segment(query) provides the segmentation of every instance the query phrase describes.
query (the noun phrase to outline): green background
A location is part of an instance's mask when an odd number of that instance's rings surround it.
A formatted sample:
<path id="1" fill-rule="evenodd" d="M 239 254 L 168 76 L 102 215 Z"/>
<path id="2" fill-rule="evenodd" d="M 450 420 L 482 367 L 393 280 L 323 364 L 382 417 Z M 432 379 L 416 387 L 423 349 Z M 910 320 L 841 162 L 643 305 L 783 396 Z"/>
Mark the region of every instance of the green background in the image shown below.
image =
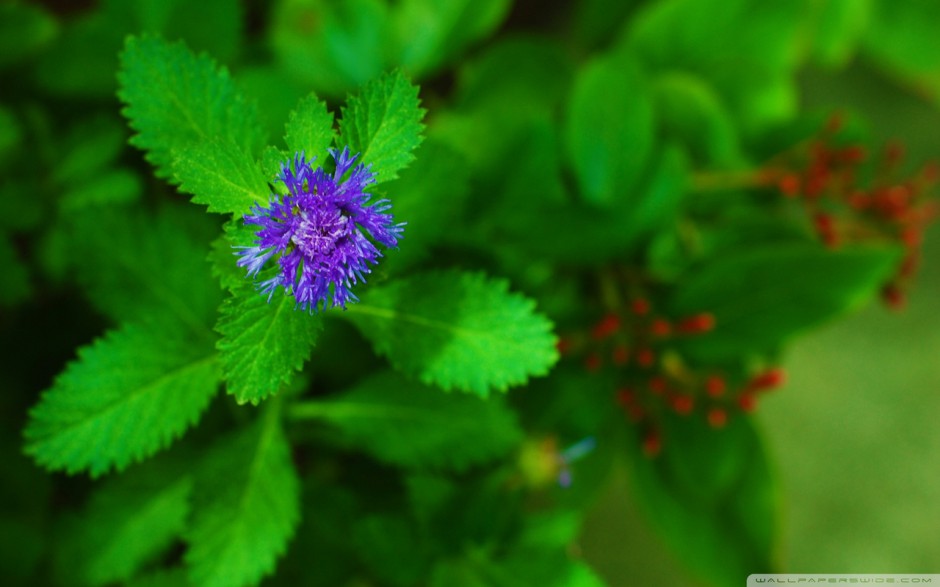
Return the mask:
<path id="1" fill-rule="evenodd" d="M 765 399 L 756 412 L 785 497 L 781 514 L 782 541 L 778 557 L 787 573 L 940 573 L 940 365 L 940 234 L 933 230 L 925 243 L 923 264 L 904 311 L 891 311 L 878 304 L 816 331 L 796 342 L 783 362 L 790 376 L 786 386 Z M 686 574 L 679 560 L 668 551 L 631 499 L 631 486 L 625 468 L 621 464 L 585 525 L 580 545 L 584 556 L 612 586 L 701 586 Z M 940 154 L 940 116 L 933 107 L 910 94 L 899 93 L 895 84 L 859 65 L 833 77 L 831 72 L 807 72 L 802 81 L 804 107 L 810 110 L 847 107 L 869 118 L 876 139 L 904 138 L 911 162 L 923 162 Z"/>

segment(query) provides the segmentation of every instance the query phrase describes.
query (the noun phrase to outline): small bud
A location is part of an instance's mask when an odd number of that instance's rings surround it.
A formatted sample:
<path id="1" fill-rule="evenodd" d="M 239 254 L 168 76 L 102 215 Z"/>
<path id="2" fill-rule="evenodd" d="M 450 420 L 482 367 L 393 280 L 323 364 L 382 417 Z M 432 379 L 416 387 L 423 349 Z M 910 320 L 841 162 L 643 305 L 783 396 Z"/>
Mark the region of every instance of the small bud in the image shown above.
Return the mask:
<path id="1" fill-rule="evenodd" d="M 570 353 L 572 345 L 572 343 L 570 339 L 566 337 L 560 337 L 556 343 L 556 349 L 560 355 L 564 356 Z"/>
<path id="2" fill-rule="evenodd" d="M 741 410 L 745 412 L 752 412 L 756 407 L 756 396 L 752 393 L 746 392 L 738 397 L 738 404 Z"/>
<path id="3" fill-rule="evenodd" d="M 867 154 L 862 146 L 854 145 L 844 149 L 838 154 L 842 162 L 850 164 L 860 163 L 865 159 Z"/>
<path id="4" fill-rule="evenodd" d="M 642 298 L 638 298 L 633 300 L 631 304 L 631 309 L 633 313 L 639 316 L 645 315 L 649 312 L 651 308 L 650 304 L 646 299 Z"/>
<path id="5" fill-rule="evenodd" d="M 754 377 L 747 386 L 747 390 L 752 392 L 769 390 L 779 387 L 785 383 L 786 379 L 786 372 L 780 368 L 775 368 L 764 372 Z"/>
<path id="6" fill-rule="evenodd" d="M 627 406 L 632 404 L 635 402 L 636 398 L 635 392 L 632 389 L 624 387 L 617 390 L 616 399 L 617 397 L 617 403 L 623 406 Z"/>
<path id="7" fill-rule="evenodd" d="M 907 300 L 905 294 L 897 284 L 892 283 L 883 287 L 881 294 L 882 299 L 888 307 L 894 310 L 898 310 L 903 309 L 906 305 Z"/>
<path id="8" fill-rule="evenodd" d="M 667 390 L 668 386 L 665 378 L 659 376 L 651 378 L 648 382 L 648 386 L 652 392 L 656 395 L 660 395 L 664 394 Z"/>

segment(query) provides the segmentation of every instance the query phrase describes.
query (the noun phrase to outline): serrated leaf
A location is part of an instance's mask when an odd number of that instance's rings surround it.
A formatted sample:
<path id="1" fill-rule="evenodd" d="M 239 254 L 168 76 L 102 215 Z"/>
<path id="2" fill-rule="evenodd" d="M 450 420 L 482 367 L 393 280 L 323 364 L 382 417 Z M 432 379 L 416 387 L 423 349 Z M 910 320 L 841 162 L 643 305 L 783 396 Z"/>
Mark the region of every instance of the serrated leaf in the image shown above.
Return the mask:
<path id="1" fill-rule="evenodd" d="M 146 464 L 144 470 L 136 468 L 109 481 L 95 492 L 87 508 L 69 524 L 65 544 L 57 550 L 62 557 L 61 573 L 65 576 L 79 578 L 82 584 L 99 586 L 126 582 L 149 562 L 166 550 L 183 531 L 190 509 L 191 477 L 179 475 L 165 467 L 149 467 L 157 461 Z"/>
<path id="2" fill-rule="evenodd" d="M 255 107 L 239 94 L 226 69 L 220 67 L 206 55 L 195 55 L 181 43 L 169 43 L 155 36 L 128 37 L 121 55 L 121 66 L 118 76 L 120 87 L 118 96 L 125 103 L 124 114 L 137 134 L 130 140 L 132 144 L 147 152 L 146 158 L 155 166 L 158 177 L 170 177 L 174 151 L 198 143 L 215 139 L 231 143 L 250 155 L 259 149 L 263 138 Z"/>
<path id="3" fill-rule="evenodd" d="M 288 295 L 276 295 L 271 302 L 254 288 L 252 283 L 247 277 L 241 286 L 237 287 L 221 306 L 221 315 L 215 329 L 223 336 L 217 344 L 228 393 L 234 395 L 238 402 L 256 404 L 279 391 L 301 368 L 310 355 L 322 326 L 320 316 L 297 310 L 295 300 Z"/>
<path id="4" fill-rule="evenodd" d="M 168 207 L 147 215 L 138 209 L 131 212 L 118 209 L 92 210 L 70 217 L 71 256 L 80 282 L 88 291 L 90 301 L 104 314 L 118 321 L 136 321 L 140 316 L 165 315 L 184 323 L 200 336 L 212 337 L 210 327 L 213 322 L 221 296 L 218 287 L 214 284 L 206 258 L 208 235 L 216 229 L 206 215 L 187 207 Z"/>
<path id="5" fill-rule="evenodd" d="M 276 405 L 271 405 L 259 421 L 232 438 L 224 438 L 202 468 L 204 475 L 198 479 L 196 508 L 187 537 L 189 548 L 185 555 L 191 582 L 202 587 L 239 587 L 256 584 L 264 576 L 272 572 L 276 561 L 283 553 L 299 522 L 300 514 L 299 481 L 291 459 L 290 448 L 281 428 Z"/>
<path id="6" fill-rule="evenodd" d="M 383 461 L 401 466 L 419 468 L 448 468 L 458 470 L 502 456 L 512 449 L 523 437 L 512 411 L 498 398 L 484 399 L 466 395 L 449 395 L 407 379 L 393 372 L 386 372 L 369 378 L 351 390 L 324 401 L 296 405 L 293 416 L 322 418 L 341 431 L 344 440 L 367 451 Z"/>
<path id="7" fill-rule="evenodd" d="M 207 344 L 193 340 L 189 332 L 170 321 L 127 324 L 79 351 L 77 360 L 71 363 L 31 411 L 25 432 L 27 452 L 46 468 L 71 473 L 87 471 L 94 477 L 144 459 L 164 448 L 198 420 L 217 388 L 219 376 L 215 351 Z"/>
<path id="8" fill-rule="evenodd" d="M 524 384 L 529 377 L 546 374 L 557 358 L 551 321 L 535 311 L 535 303 L 519 294 L 509 293 L 507 281 L 487 278 L 483 273 L 448 271 L 421 274 L 368 290 L 357 304 L 349 305 L 345 314 L 372 343 L 378 353 L 387 356 L 396 368 L 425 382 L 449 390 L 454 388 L 486 396 L 493 389 L 504 391 L 510 386 Z"/>
<path id="9" fill-rule="evenodd" d="M 328 150 L 333 144 L 336 137 L 336 133 L 333 127 L 334 117 L 323 101 L 319 100 L 315 94 L 311 94 L 300 100 L 295 110 L 291 112 L 285 127 L 285 141 L 291 153 L 305 152 L 308 158 L 315 157 L 318 165 L 322 165 L 326 159 Z"/>
<path id="10" fill-rule="evenodd" d="M 216 139 L 195 143 L 180 149 L 173 163 L 173 177 L 180 184 L 179 190 L 192 194 L 194 203 L 206 205 L 209 212 L 228 213 L 243 215 L 255 204 L 267 204 L 270 198 L 270 189 L 263 173 L 254 159 L 239 147 L 231 143 Z"/>
<path id="11" fill-rule="evenodd" d="M 351 152 L 361 154 L 359 161 L 372 165 L 372 170 L 376 175 L 376 184 L 397 178 L 397 172 L 414 160 L 412 152 L 422 141 L 421 133 L 424 127 L 421 121 L 425 111 L 419 107 L 418 90 L 400 71 L 395 71 L 366 84 L 357 95 L 350 97 L 342 111 L 340 123 L 340 136 L 337 144 L 342 147 L 348 145 Z"/>

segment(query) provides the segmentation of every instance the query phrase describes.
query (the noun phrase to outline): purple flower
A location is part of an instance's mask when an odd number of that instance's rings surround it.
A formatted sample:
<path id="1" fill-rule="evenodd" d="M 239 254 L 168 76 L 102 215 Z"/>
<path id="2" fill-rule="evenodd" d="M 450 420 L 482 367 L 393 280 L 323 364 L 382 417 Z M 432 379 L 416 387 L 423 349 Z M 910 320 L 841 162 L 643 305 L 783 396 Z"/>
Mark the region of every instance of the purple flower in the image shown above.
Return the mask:
<path id="1" fill-rule="evenodd" d="M 295 156 L 293 164 L 285 163 L 278 178 L 286 186 L 288 193 L 282 196 L 275 194 L 267 207 L 255 205 L 243 221 L 257 226 L 255 246 L 239 247 L 237 266 L 246 267 L 248 276 L 256 276 L 270 259 L 276 258 L 279 269 L 274 276 L 257 285 L 271 299 L 278 286 L 294 297 L 301 309 L 317 311 L 358 301 L 350 288 L 361 280 L 382 255 L 372 241 L 391 247 L 397 246 L 404 224 L 393 224 L 389 199 L 370 202 L 372 196 L 364 191 L 376 179 L 370 168 L 360 163 L 344 178 L 359 154 L 350 156 L 348 146 L 340 153 L 331 149 L 330 153 L 336 164 L 332 176 L 307 161 L 302 153 Z"/>

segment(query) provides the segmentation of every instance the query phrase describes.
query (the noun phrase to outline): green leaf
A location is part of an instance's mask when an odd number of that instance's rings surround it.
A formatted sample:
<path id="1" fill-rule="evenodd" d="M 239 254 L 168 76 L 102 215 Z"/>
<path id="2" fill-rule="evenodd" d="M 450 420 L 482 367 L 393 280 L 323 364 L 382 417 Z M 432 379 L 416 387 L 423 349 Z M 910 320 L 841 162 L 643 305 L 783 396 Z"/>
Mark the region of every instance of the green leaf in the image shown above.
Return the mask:
<path id="1" fill-rule="evenodd" d="M 192 583 L 204 587 L 238 587 L 256 584 L 264 576 L 273 572 L 276 560 L 283 554 L 300 521 L 300 485 L 291 457 L 291 450 L 280 425 L 278 405 L 273 402 L 255 424 L 243 430 L 234 438 L 223 438 L 202 468 L 202 474 L 197 481 L 194 515 L 186 537 L 189 547 L 184 557 Z"/>
<path id="2" fill-rule="evenodd" d="M 297 309 L 294 299 L 287 295 L 278 295 L 269 303 L 267 298 L 255 289 L 251 281 L 246 278 L 222 304 L 216 329 L 222 336 L 217 345 L 228 392 L 241 404 L 248 402 L 255 404 L 275 394 L 291 380 L 309 358 L 322 326 L 321 318 Z"/>
<path id="3" fill-rule="evenodd" d="M 706 82 L 693 74 L 668 72 L 657 77 L 654 85 L 657 113 L 666 133 L 688 146 L 691 155 L 704 166 L 729 168 L 740 166 L 744 159 L 734 121 L 721 100 Z"/>
<path id="4" fill-rule="evenodd" d="M 868 30 L 864 38 L 865 55 L 892 74 L 911 80 L 919 85 L 928 87 L 936 103 L 940 93 L 940 41 L 933 32 L 933 25 L 940 16 L 940 7 L 937 3 L 915 0 L 873 1 Z"/>
<path id="5" fill-rule="evenodd" d="M 779 503 L 779 496 L 761 441 L 748 418 L 732 418 L 722 430 L 711 429 L 703 419 L 690 419 L 667 414 L 663 424 L 663 453 L 654 459 L 643 456 L 638 445 L 634 448 L 633 474 L 637 497 L 652 523 L 688 568 L 715 585 L 735 585 L 749 574 L 776 572 L 773 560 Z"/>
<path id="6" fill-rule="evenodd" d="M 62 554 L 63 575 L 73 577 L 77 575 L 84 585 L 106 585 L 125 582 L 162 553 L 181 535 L 190 512 L 189 500 L 193 481 L 189 476 L 180 477 L 165 467 L 154 468 L 145 466 L 144 472 L 136 468 L 109 481 L 95 492 L 87 508 L 70 524 Z"/>
<path id="7" fill-rule="evenodd" d="M 187 332 L 169 320 L 144 324 L 127 324 L 79 351 L 77 360 L 70 364 L 32 410 L 26 429 L 26 451 L 41 465 L 51 470 L 72 473 L 87 471 L 94 477 L 144 459 L 163 449 L 197 421 L 217 389 L 219 375 L 214 350 L 207 345 L 195 343 Z"/>
<path id="8" fill-rule="evenodd" d="M 59 203 L 60 211 L 66 214 L 73 214 L 79 211 L 91 208 L 100 208 L 108 206 L 119 206 L 138 201 L 143 190 L 141 178 L 136 174 L 126 169 L 115 169 L 101 172 L 97 177 L 64 192 Z"/>
<path id="9" fill-rule="evenodd" d="M 378 76 L 385 66 L 388 48 L 388 4 L 381 0 L 347 0 L 343 2 L 333 2 L 326 0 L 284 0 L 277 3 L 272 13 L 269 31 L 271 47 L 281 67 L 309 87 L 330 96 L 337 96 Z"/>
<path id="10" fill-rule="evenodd" d="M 806 37 L 812 40 L 811 55 L 817 63 L 830 67 L 843 67 L 849 63 L 869 24 L 875 5 L 875 0 L 826 0 L 814 3 L 816 8 L 813 20 L 813 32 Z"/>
<path id="11" fill-rule="evenodd" d="M 262 139 L 261 128 L 254 105 L 247 102 L 238 92 L 226 69 L 220 67 L 206 55 L 195 56 L 183 43 L 169 43 L 157 37 L 128 37 L 121 55 L 121 66 L 118 76 L 120 87 L 118 96 L 126 105 L 123 112 L 137 133 L 131 140 L 132 144 L 147 152 L 146 158 L 155 166 L 158 177 L 170 177 L 174 151 L 191 145 L 216 139 L 231 143 L 247 153 L 254 154 L 259 150 Z"/>
<path id="12" fill-rule="evenodd" d="M 255 204 L 267 204 L 270 199 L 270 189 L 260 168 L 252 157 L 234 144 L 220 140 L 210 140 L 189 145 L 180 149 L 172 167 L 173 177 L 180 185 L 179 190 L 192 194 L 194 203 L 206 205 L 209 212 L 228 213 L 243 215 Z"/>
<path id="13" fill-rule="evenodd" d="M 149 574 L 140 577 L 126 583 L 126 587 L 188 587 L 192 585 L 187 578 L 186 570 L 183 568 L 174 568 L 167 570 L 159 570 Z"/>
<path id="14" fill-rule="evenodd" d="M 357 95 L 350 97 L 342 111 L 338 146 L 349 146 L 351 153 L 361 153 L 360 161 L 371 166 L 378 184 L 396 178 L 399 171 L 414 160 L 412 152 L 420 143 L 424 126 L 421 121 L 425 111 L 419 107 L 418 90 L 399 70 L 387 74 L 365 85 Z"/>
<path id="15" fill-rule="evenodd" d="M 8 235 L 0 233 L 0 266 L 3 270 L 0 274 L 0 306 L 7 307 L 20 303 L 29 297 L 32 289 L 28 270 L 24 263 L 20 260 L 19 255 Z"/>
<path id="16" fill-rule="evenodd" d="M 309 159 L 314 156 L 321 167 L 326 159 L 328 150 L 334 143 L 336 136 L 333 126 L 334 118 L 324 102 L 318 99 L 315 94 L 310 94 L 299 102 L 295 110 L 290 113 L 285 130 L 285 141 L 290 152 L 297 153 L 303 151 Z"/>
<path id="17" fill-rule="evenodd" d="M 292 413 L 295 417 L 310 417 L 324 419 L 340 430 L 344 439 L 354 446 L 360 447 L 383 461 L 397 465 L 416 468 L 447 468 L 459 470 L 506 455 L 523 437 L 512 411 L 498 398 L 483 399 L 467 395 L 449 395 L 407 379 L 393 372 L 386 372 L 369 378 L 351 390 L 326 400 L 296 405 Z"/>
<path id="18" fill-rule="evenodd" d="M 670 305 L 670 313 L 677 318 L 703 312 L 713 313 L 716 325 L 712 332 L 682 341 L 681 348 L 695 358 L 704 361 L 731 360 L 750 353 L 771 350 L 798 333 L 859 307 L 874 295 L 895 269 L 900 257 L 898 249 L 883 247 L 857 247 L 831 251 L 810 242 L 761 246 L 725 254 L 688 272 L 681 280 L 681 288 L 675 294 Z"/>
<path id="19" fill-rule="evenodd" d="M 53 16 L 46 12 L 42 7 L 26 3 L 13 2 L 0 5 L 0 69 L 8 67 L 24 60 L 41 49 L 54 39 L 58 31 L 57 23 Z"/>
<path id="20" fill-rule="evenodd" d="M 565 133 L 567 151 L 573 166 L 581 196 L 588 202 L 601 205 L 609 205 L 629 195 L 644 171 L 650 157 L 654 143 L 654 124 L 652 100 L 648 86 L 638 67 L 628 60 L 595 59 L 584 67 L 577 76 L 566 114 Z"/>
<path id="21" fill-rule="evenodd" d="M 432 71 L 449 62 L 474 42 L 484 37 L 496 29 L 508 14 L 511 4 L 508 0 L 406 0 L 396 5 L 392 18 L 392 26 L 398 45 L 399 58 L 395 62 L 417 75 Z M 414 35 L 420 29 L 421 35 Z"/>
<path id="22" fill-rule="evenodd" d="M 523 384 L 531 376 L 545 375 L 558 358 L 551 321 L 535 311 L 534 302 L 520 295 L 508 292 L 508 282 L 487 278 L 484 274 L 448 271 L 421 274 L 368 290 L 357 304 L 349 305 L 345 314 L 372 343 L 378 353 L 387 356 L 396 368 L 446 390 L 457 389 L 485 396 L 493 389 L 504 391 L 510 386 Z"/>
<path id="23" fill-rule="evenodd" d="M 116 162 L 127 144 L 127 131 L 122 120 L 110 117 L 96 117 L 89 120 L 83 120 L 71 127 L 67 135 L 60 143 L 63 152 L 56 164 L 51 170 L 53 179 L 57 184 L 70 186 L 76 182 L 91 180 Z"/>
<path id="24" fill-rule="evenodd" d="M 201 337 L 212 338 L 211 328 L 221 296 L 212 278 L 206 258 L 209 236 L 216 228 L 206 215 L 189 208 L 165 207 L 154 213 L 146 214 L 138 210 L 129 212 L 118 209 L 88 210 L 71 218 L 71 254 L 80 282 L 89 291 L 89 299 L 101 312 L 117 321 L 137 321 L 140 316 L 167 315 L 189 326 L 192 331 Z"/>

